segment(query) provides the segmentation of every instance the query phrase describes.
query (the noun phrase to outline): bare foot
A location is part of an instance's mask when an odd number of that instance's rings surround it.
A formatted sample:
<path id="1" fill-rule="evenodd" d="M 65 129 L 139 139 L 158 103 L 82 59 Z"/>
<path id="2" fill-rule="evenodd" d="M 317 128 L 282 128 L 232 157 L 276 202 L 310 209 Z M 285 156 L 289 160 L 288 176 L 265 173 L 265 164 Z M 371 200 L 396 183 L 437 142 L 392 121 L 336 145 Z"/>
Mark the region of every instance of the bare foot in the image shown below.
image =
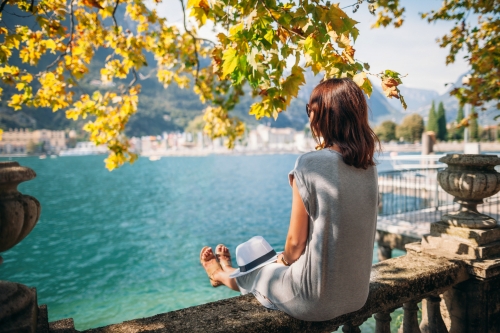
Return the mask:
<path id="1" fill-rule="evenodd" d="M 219 281 L 215 280 L 214 277 L 215 273 L 222 269 L 221 268 L 211 248 L 207 246 L 202 248 L 200 255 L 200 262 L 204 268 L 207 274 L 210 279 L 210 282 L 213 287 L 217 287 L 223 284 Z"/>
<path id="2" fill-rule="evenodd" d="M 225 272 L 232 272 L 235 270 L 232 266 L 231 260 L 231 256 L 229 250 L 225 245 L 221 244 L 218 244 L 216 248 L 216 256 L 219 261 L 220 265 Z"/>

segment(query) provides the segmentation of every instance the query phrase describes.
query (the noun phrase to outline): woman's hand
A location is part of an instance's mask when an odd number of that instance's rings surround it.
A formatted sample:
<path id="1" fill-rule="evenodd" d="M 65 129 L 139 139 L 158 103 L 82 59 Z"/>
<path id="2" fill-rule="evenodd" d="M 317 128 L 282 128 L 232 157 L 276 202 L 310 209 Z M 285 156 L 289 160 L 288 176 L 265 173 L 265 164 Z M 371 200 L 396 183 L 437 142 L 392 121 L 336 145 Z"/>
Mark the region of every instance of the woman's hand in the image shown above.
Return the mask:
<path id="1" fill-rule="evenodd" d="M 281 264 L 285 266 L 290 266 L 292 263 L 288 261 L 284 255 L 284 253 L 283 252 L 279 254 L 277 258 L 277 261 L 280 265 Z"/>
<path id="2" fill-rule="evenodd" d="M 283 261 L 282 258 L 284 256 L 283 253 L 280 253 L 277 257 L 277 263 L 283 265 L 285 265 L 286 266 Z"/>

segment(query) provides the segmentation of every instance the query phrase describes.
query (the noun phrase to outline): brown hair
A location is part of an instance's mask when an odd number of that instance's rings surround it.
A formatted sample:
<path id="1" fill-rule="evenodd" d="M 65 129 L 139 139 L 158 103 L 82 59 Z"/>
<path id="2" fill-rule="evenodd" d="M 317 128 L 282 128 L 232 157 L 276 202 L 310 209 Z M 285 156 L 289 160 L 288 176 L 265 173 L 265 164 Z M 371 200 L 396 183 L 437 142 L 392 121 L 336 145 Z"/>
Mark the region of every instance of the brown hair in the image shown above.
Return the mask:
<path id="1" fill-rule="evenodd" d="M 350 78 L 327 79 L 315 87 L 311 94 L 308 107 L 310 111 L 314 113 L 311 120 L 311 132 L 316 142 L 324 147 L 329 147 L 335 144 L 339 147 L 345 163 L 354 167 L 366 169 L 370 166 L 375 165 L 374 156 L 376 148 L 380 148 L 380 142 L 368 123 L 368 106 L 362 90 Z M 323 142 L 319 141 L 321 136 Z"/>

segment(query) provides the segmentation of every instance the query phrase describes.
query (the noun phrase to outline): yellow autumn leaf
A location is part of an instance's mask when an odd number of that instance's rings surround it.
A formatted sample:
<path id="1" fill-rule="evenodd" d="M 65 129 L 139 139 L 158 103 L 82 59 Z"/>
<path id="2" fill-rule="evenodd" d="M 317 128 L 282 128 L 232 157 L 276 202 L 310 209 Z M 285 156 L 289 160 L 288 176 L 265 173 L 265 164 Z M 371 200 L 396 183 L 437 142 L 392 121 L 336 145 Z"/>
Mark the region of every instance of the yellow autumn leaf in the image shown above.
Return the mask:
<path id="1" fill-rule="evenodd" d="M 223 52 L 223 56 L 222 58 L 224 62 L 223 61 L 222 72 L 222 78 L 224 78 L 228 75 L 232 73 L 238 64 L 238 60 L 237 51 L 231 47 L 229 48 Z"/>

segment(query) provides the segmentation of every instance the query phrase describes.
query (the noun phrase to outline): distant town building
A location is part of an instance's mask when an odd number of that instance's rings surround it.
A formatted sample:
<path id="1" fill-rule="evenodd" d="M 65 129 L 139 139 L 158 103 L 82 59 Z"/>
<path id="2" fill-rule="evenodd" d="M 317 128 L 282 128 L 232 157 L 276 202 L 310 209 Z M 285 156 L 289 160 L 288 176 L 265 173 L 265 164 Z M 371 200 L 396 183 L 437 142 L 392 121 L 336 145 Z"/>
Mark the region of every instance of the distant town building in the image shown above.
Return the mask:
<path id="1" fill-rule="evenodd" d="M 265 148 L 273 150 L 292 150 L 296 148 L 295 137 L 297 133 L 293 128 L 273 128 L 263 125 L 258 125 L 255 129 L 250 131 L 248 139 L 248 143 L 249 149 L 256 150 L 260 149 Z"/>
<path id="2" fill-rule="evenodd" d="M 64 150 L 60 152 L 60 156 L 79 156 L 92 155 L 105 154 L 109 151 L 106 145 L 102 145 L 96 146 L 94 142 L 86 142 L 77 142 L 75 148 L 71 148 Z"/>
<path id="3" fill-rule="evenodd" d="M 0 154 L 26 154 L 29 152 L 34 152 L 39 146 L 41 152 L 58 153 L 62 150 L 66 149 L 65 131 L 38 130 L 32 131 L 25 129 L 9 129 L 8 131 L 4 131 L 0 145 Z"/>

